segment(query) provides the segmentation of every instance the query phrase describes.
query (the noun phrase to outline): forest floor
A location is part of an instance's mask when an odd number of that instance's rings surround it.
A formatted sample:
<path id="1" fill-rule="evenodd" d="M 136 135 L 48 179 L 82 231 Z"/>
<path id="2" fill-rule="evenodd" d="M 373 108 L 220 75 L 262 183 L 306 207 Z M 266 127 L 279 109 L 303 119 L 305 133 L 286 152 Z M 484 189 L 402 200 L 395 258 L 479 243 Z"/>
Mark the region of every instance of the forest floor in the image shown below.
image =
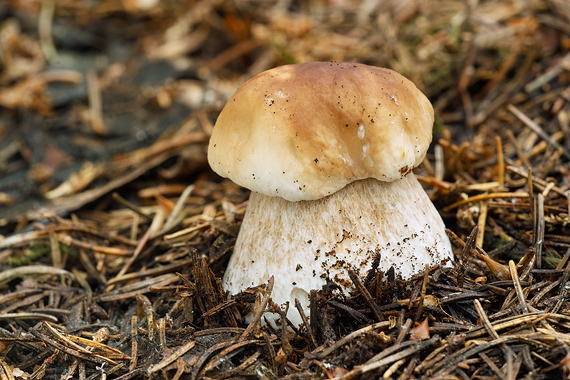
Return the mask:
<path id="1" fill-rule="evenodd" d="M 570 3 L 565 0 L 386 0 L 98 0 L 12 0 L 0 2 L 0 379 L 242 379 L 338 378 L 343 379 L 535 379 L 570 378 Z M 249 78 L 274 66 L 307 61 L 347 61 L 392 68 L 413 81 L 433 102 L 436 118 L 433 143 L 423 164 L 414 171 L 445 221 L 457 257 L 452 268 L 432 268 L 407 282 L 370 282 L 367 293 L 340 294 L 331 286 L 314 294 L 310 326 L 279 328 L 242 318 L 264 306 L 276 312 L 265 292 L 261 303 L 251 291 L 228 298 L 219 285 L 247 206 L 248 191 L 214 174 L 207 165 L 207 143 L 217 116 L 232 93 Z"/>

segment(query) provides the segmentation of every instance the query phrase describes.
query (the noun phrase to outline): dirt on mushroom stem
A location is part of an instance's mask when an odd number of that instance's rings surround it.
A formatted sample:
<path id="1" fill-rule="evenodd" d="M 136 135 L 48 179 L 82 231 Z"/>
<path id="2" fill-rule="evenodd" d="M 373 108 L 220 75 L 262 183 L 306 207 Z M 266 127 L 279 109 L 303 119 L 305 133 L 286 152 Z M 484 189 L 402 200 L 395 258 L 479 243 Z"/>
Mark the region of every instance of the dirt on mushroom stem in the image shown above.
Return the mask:
<path id="1" fill-rule="evenodd" d="M 244 220 L 223 281 L 224 288 L 233 294 L 265 282 L 271 275 L 275 276 L 272 298 L 279 306 L 287 302 L 292 306 L 297 297 L 308 313 L 310 290 L 320 290 L 330 279 L 348 291 L 353 288 L 347 273 L 348 269 L 354 270 L 362 279 L 366 278 L 376 255 L 380 255 L 379 270 L 385 271 L 394 266 L 395 273 L 405 279 L 423 271 L 426 265 L 437 265 L 452 258 L 453 253 L 440 216 L 414 175 L 410 174 L 399 180 L 391 182 L 384 182 L 373 179 L 355 181 L 340 191 L 322 199 L 311 201 L 290 202 L 278 197 L 272 197 L 252 192 Z M 296 324 L 302 323 L 297 311 L 290 309 L 288 318 Z"/>

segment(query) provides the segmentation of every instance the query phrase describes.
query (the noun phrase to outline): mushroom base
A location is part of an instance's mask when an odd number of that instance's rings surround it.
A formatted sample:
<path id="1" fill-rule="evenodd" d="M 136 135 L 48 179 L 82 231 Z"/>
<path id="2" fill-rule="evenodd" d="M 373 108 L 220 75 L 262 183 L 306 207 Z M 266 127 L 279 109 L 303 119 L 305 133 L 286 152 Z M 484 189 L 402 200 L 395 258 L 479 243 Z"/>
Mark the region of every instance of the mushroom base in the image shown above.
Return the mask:
<path id="1" fill-rule="evenodd" d="M 272 300 L 278 304 L 290 303 L 288 318 L 297 325 L 303 323 L 293 303 L 298 298 L 309 316 L 309 290 L 319 290 L 330 279 L 346 290 L 352 290 L 353 286 L 346 269 L 353 269 L 363 280 L 371 268 L 376 255 L 380 255 L 379 270 L 386 271 L 393 266 L 397 274 L 406 279 L 424 270 L 426 264 L 431 266 L 452 259 L 453 253 L 442 219 L 414 175 L 410 174 L 395 182 L 384 182 L 373 179 L 356 181 L 328 197 L 313 201 L 290 202 L 278 197 L 270 197 L 252 191 L 240 232 L 223 281 L 223 288 L 233 294 L 266 282 L 273 275 L 275 280 L 272 295 Z"/>

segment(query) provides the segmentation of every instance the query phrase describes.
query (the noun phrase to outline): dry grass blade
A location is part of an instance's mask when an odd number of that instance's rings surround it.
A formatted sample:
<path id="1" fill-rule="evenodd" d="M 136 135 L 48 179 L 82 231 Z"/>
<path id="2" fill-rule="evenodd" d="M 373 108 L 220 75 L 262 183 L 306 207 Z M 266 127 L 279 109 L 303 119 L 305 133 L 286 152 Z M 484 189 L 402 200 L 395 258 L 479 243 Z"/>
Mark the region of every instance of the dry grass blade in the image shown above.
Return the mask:
<path id="1" fill-rule="evenodd" d="M 194 366 L 191 373 L 191 380 L 197 379 L 202 369 L 209 357 L 217 351 L 225 348 L 234 344 L 234 343 L 230 341 L 225 342 L 217 343 L 206 350 Z M 250 341 L 243 341 L 248 343 Z"/>
<path id="2" fill-rule="evenodd" d="M 162 226 L 164 218 L 164 213 L 161 208 L 157 213 L 156 213 L 150 226 L 141 239 L 138 244 L 130 259 L 123 266 L 119 272 L 116 277 L 123 276 L 130 268 L 136 260 L 149 240 L 159 229 Z"/>
<path id="3" fill-rule="evenodd" d="M 570 278 L 570 265 L 566 265 L 563 276 L 560 282 L 560 293 L 558 297 L 558 300 L 550 312 L 553 313 L 558 313 L 565 301 L 568 291 L 568 286 L 567 288 L 568 281 Z M 570 248 L 569 251 L 570 253 Z"/>
<path id="4" fill-rule="evenodd" d="M 313 346 L 313 348 L 315 348 L 319 345 L 317 345 L 313 330 L 312 330 L 303 308 L 300 301 L 296 298 L 295 301 L 295 306 L 300 315 L 305 327 L 306 327 Z"/>
<path id="5" fill-rule="evenodd" d="M 150 374 L 154 373 L 161 370 L 175 361 L 180 357 L 190 350 L 196 345 L 196 341 L 190 341 L 183 345 L 179 347 L 169 356 L 158 363 L 149 367 L 147 371 Z"/>
<path id="6" fill-rule="evenodd" d="M 516 341 L 517 337 L 506 336 L 487 342 L 466 347 L 450 355 L 443 361 L 433 367 L 431 372 L 428 368 L 428 373 L 431 373 L 431 376 L 436 377 L 443 375 L 443 374 L 452 372 L 460 362 L 489 349 L 495 346 L 506 343 L 510 341 Z"/>
<path id="7" fill-rule="evenodd" d="M 532 215 L 537 218 L 533 220 L 534 224 L 533 233 L 533 241 L 535 252 L 536 262 L 536 266 L 538 269 L 542 268 L 542 251 L 544 239 L 544 228 L 545 224 L 544 217 L 544 194 L 538 194 L 536 201 L 534 204 L 536 208 L 536 212 Z"/>
<path id="8" fill-rule="evenodd" d="M 111 364 L 118 365 L 114 360 L 132 360 L 129 356 L 125 355 L 120 351 L 99 342 L 88 340 L 78 337 L 62 333 L 48 323 L 44 323 L 43 326 L 57 338 L 59 342 L 84 354 L 90 354 L 97 358 L 99 358 Z M 80 346 L 79 343 L 85 345 L 87 348 Z M 94 352 L 95 348 L 99 352 Z"/>
<path id="9" fill-rule="evenodd" d="M 522 324 L 531 323 L 535 323 L 542 319 L 547 318 L 550 314 L 543 312 L 536 312 L 532 313 L 528 313 L 524 315 L 504 318 L 504 319 L 493 322 L 491 325 L 494 330 L 497 331 L 514 327 L 518 326 Z M 481 336 L 485 334 L 486 330 L 482 328 L 475 329 L 467 333 L 466 336 L 467 339 L 473 339 Z"/>
<path id="10" fill-rule="evenodd" d="M 379 307 L 368 291 L 362 283 L 356 274 L 353 270 L 349 269 L 348 272 L 349 276 L 356 288 L 364 298 L 366 302 L 370 307 L 372 309 L 377 321 L 384 321 L 385 319 Z"/>
<path id="11" fill-rule="evenodd" d="M 0 379 L 5 380 L 15 380 L 14 373 L 13 369 L 8 366 L 3 359 L 0 359 Z"/>
<path id="12" fill-rule="evenodd" d="M 94 251 L 100 253 L 116 256 L 127 256 L 132 254 L 131 250 L 114 247 L 107 247 L 101 246 L 91 243 L 83 242 L 73 238 L 68 235 L 64 234 L 56 234 L 58 242 L 68 246 L 72 246 L 85 249 Z"/>
<path id="13" fill-rule="evenodd" d="M 479 232 L 479 228 L 476 224 L 469 235 L 467 240 L 462 248 L 461 253 L 456 257 L 458 264 L 458 270 L 457 281 L 458 287 L 463 287 L 465 272 L 468 260 L 475 245 L 476 238 Z M 458 237 L 456 240 L 460 240 Z"/>
<path id="14" fill-rule="evenodd" d="M 509 268 L 515 289 L 523 314 L 525 314 L 529 312 L 526 300 L 520 282 L 518 275 L 517 269 L 515 263 L 511 260 L 509 263 Z"/>
<path id="15" fill-rule="evenodd" d="M 249 337 L 249 336 L 259 324 L 263 313 L 265 310 L 270 298 L 273 287 L 274 282 L 274 278 L 272 275 L 269 280 L 265 289 L 263 300 L 260 304 L 257 305 L 255 310 L 254 315 L 252 320 L 246 329 L 238 339 L 237 341 L 239 342 L 243 341 Z"/>
<path id="16" fill-rule="evenodd" d="M 410 356 L 436 343 L 439 339 L 439 337 L 434 337 L 429 340 L 415 344 L 415 347 L 408 348 L 401 351 L 379 360 L 359 366 L 354 369 L 343 376 L 339 377 L 339 379 L 346 380 L 374 371 L 382 367 L 398 361 L 405 358 Z"/>
<path id="17" fill-rule="evenodd" d="M 183 261 L 177 262 L 157 268 L 154 268 L 137 272 L 134 272 L 119 276 L 107 281 L 107 285 L 113 285 L 118 283 L 123 282 L 129 281 L 138 278 L 143 278 L 143 277 L 160 275 L 170 273 L 176 270 L 190 265 L 193 261 L 192 259 L 184 260 Z"/>
<path id="18" fill-rule="evenodd" d="M 73 274 L 63 269 L 55 268 L 50 266 L 32 265 L 30 266 L 25 266 L 11 269 L 0 272 L 0 284 L 6 283 L 16 278 L 19 278 L 31 276 L 40 276 L 44 275 L 61 277 L 66 278 L 72 280 L 75 278 Z"/>
<path id="19" fill-rule="evenodd" d="M 392 323 L 388 321 L 382 321 L 365 327 L 358 330 L 352 332 L 336 342 L 332 345 L 321 352 L 312 352 L 318 359 L 322 359 L 326 357 L 339 348 L 362 335 L 369 333 L 375 330 L 389 327 Z"/>
<path id="20" fill-rule="evenodd" d="M 152 238 L 165 234 L 173 228 L 184 218 L 184 214 L 181 215 L 182 210 L 185 203 L 187 199 L 190 195 L 194 189 L 195 185 L 189 185 L 182 193 L 177 201 L 175 206 L 167 219 L 161 229 L 153 234 Z"/>
<path id="21" fill-rule="evenodd" d="M 570 152 L 567 148 L 563 146 L 546 133 L 544 131 L 541 127 L 534 122 L 526 115 L 516 107 L 510 103 L 506 108 L 512 113 L 528 127 L 538 134 L 539 136 L 550 144 L 562 150 L 564 155 L 568 159 L 570 159 Z"/>
<path id="22" fill-rule="evenodd" d="M 476 299 L 472 302 L 474 302 L 475 308 L 487 333 L 494 339 L 498 339 L 500 337 L 492 326 L 481 304 L 478 299 Z"/>
<path id="23" fill-rule="evenodd" d="M 83 350 L 78 350 L 71 348 L 67 347 L 66 345 L 62 344 L 57 341 L 52 339 L 36 330 L 31 330 L 30 333 L 36 338 L 55 349 L 74 357 L 101 365 L 106 362 L 115 365 L 119 364 L 110 359 L 100 356 L 92 355 L 90 352 L 88 353 L 83 352 Z"/>
<path id="24" fill-rule="evenodd" d="M 497 193 L 481 194 L 470 197 L 454 203 L 450 205 L 445 207 L 443 211 L 447 212 L 460 206 L 468 203 L 472 203 L 480 201 L 493 199 L 496 198 L 514 198 L 512 199 L 521 198 L 527 198 L 530 196 L 526 193 L 518 192 L 516 193 Z"/>
<path id="25" fill-rule="evenodd" d="M 211 359 L 211 362 L 205 365 L 200 374 L 204 374 L 210 371 L 221 364 L 226 358 L 229 354 L 246 346 L 261 343 L 257 340 L 244 340 L 236 343 L 222 350 L 216 357 Z"/>
<path id="26" fill-rule="evenodd" d="M 424 277 L 422 283 L 422 287 L 421 287 L 417 310 L 415 316 L 415 321 L 419 321 L 421 317 L 424 306 L 424 303 L 426 299 L 426 295 L 427 287 L 429 280 L 429 266 L 426 265 L 426 268 L 424 273 Z M 409 307 L 410 308 L 413 304 L 410 304 Z"/>
<path id="27" fill-rule="evenodd" d="M 506 379 L 505 375 L 497 366 L 485 353 L 481 352 L 479 355 L 484 361 L 487 365 L 499 379 L 504 380 Z"/>
<path id="28" fill-rule="evenodd" d="M 150 216 L 142 210 L 137 206 L 123 198 L 121 195 L 116 192 L 112 194 L 113 199 L 125 207 L 135 212 L 142 217 L 149 221 L 152 221 L 152 217 Z"/>
<path id="29" fill-rule="evenodd" d="M 57 318 L 51 315 L 42 313 L 2 313 L 0 316 L 0 320 L 10 321 L 23 320 L 27 320 L 46 321 L 55 323 L 59 322 Z"/>

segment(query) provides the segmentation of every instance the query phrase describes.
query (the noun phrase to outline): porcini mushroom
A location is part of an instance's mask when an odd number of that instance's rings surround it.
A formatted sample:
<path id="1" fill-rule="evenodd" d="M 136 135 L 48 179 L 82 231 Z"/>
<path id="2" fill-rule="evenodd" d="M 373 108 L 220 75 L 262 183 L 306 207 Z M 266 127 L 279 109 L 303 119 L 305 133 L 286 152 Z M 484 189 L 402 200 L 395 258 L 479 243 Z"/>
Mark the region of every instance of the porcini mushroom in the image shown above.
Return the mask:
<path id="1" fill-rule="evenodd" d="M 237 241 L 223 280 L 223 288 L 233 294 L 265 282 L 274 275 L 272 299 L 278 304 L 291 303 L 287 318 L 299 325 L 302 320 L 293 306 L 296 297 L 308 311 L 310 289 L 320 289 L 329 278 L 349 290 L 353 287 L 346 270 L 351 268 L 363 279 L 371 268 L 375 255 L 380 255 L 379 270 L 387 271 L 391 266 L 404 280 L 424 270 L 425 266 L 443 263 L 452 258 L 452 251 L 441 217 L 412 172 L 423 160 L 432 138 L 433 109 L 428 99 L 412 82 L 392 70 L 353 63 L 311 62 L 278 67 L 255 76 L 238 89 L 228 101 L 217 119 L 208 148 L 208 160 L 214 171 L 251 190 L 249 202 Z"/>

